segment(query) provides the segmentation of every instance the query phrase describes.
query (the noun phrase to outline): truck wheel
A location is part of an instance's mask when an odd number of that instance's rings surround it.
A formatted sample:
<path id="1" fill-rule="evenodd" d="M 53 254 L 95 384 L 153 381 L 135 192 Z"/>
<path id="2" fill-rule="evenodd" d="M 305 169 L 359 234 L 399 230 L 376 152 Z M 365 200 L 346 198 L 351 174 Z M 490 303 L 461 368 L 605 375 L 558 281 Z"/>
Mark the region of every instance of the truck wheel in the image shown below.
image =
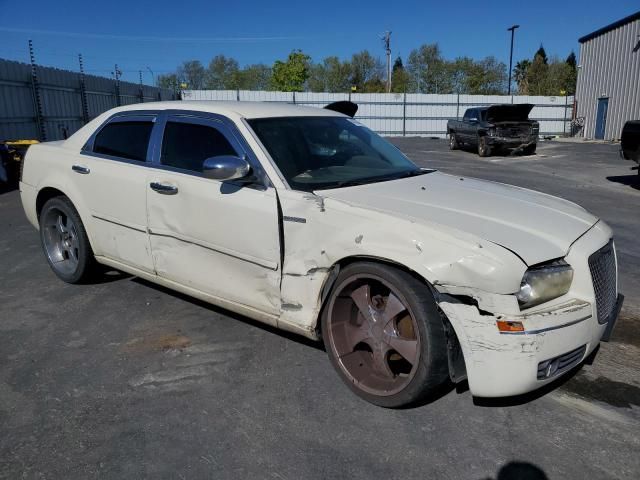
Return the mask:
<path id="1" fill-rule="evenodd" d="M 478 139 L 478 153 L 480 157 L 487 157 L 491 156 L 491 147 L 487 144 L 486 139 L 486 137 L 482 136 L 481 135 Z"/>
<path id="2" fill-rule="evenodd" d="M 48 262 L 53 271 L 59 278 L 68 283 L 82 283 L 90 278 L 95 269 L 96 262 L 86 232 L 79 215 L 68 197 L 60 196 L 51 199 L 46 202 L 41 212 L 39 220 L 41 243 Z"/>
<path id="3" fill-rule="evenodd" d="M 455 150 L 459 148 L 459 144 L 458 141 L 456 134 L 454 132 L 450 132 L 449 137 L 449 146 L 450 150 Z"/>
<path id="4" fill-rule="evenodd" d="M 322 334 L 330 361 L 342 379 L 352 391 L 369 402 L 383 407 L 394 408 L 414 403 L 434 394 L 448 377 L 448 365 L 444 327 L 432 294 L 427 286 L 408 273 L 393 267 L 375 263 L 363 262 L 349 265 L 340 272 L 332 290 L 322 317 Z"/>
<path id="5" fill-rule="evenodd" d="M 536 151 L 537 145 L 535 144 L 533 145 L 527 146 L 527 147 L 523 149 L 523 154 L 526 155 L 534 155 Z"/>

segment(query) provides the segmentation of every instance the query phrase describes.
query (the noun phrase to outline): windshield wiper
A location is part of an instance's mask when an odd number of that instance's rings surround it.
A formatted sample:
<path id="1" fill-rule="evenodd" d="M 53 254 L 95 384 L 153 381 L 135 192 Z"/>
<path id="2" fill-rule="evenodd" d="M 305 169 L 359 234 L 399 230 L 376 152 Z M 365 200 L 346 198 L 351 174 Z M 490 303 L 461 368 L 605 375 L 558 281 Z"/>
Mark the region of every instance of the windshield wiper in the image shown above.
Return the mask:
<path id="1" fill-rule="evenodd" d="M 415 170 L 400 172 L 393 174 L 383 175 L 342 181 L 335 184 L 337 188 L 361 185 L 405 178 L 431 173 L 431 170 L 426 170 L 419 169 Z"/>

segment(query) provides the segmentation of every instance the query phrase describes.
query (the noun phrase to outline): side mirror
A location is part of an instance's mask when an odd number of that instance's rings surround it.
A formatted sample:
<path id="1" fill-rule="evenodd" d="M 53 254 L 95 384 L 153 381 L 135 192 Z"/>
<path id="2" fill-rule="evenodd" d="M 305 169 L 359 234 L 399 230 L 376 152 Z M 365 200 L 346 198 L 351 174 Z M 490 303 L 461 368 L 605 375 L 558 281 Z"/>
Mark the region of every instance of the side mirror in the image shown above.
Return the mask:
<path id="1" fill-rule="evenodd" d="M 228 155 L 222 155 L 224 156 L 219 156 L 207 158 L 203 163 L 203 174 L 206 178 L 224 181 L 240 179 L 248 176 L 251 170 L 249 163 L 244 158 Z"/>

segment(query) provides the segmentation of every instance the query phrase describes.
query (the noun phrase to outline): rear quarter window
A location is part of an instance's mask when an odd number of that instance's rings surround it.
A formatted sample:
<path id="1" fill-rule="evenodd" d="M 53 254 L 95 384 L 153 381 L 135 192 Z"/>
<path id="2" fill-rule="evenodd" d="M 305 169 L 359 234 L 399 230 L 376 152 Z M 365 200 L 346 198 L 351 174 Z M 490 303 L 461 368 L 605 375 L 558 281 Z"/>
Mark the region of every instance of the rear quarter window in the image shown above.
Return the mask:
<path id="1" fill-rule="evenodd" d="M 108 124 L 95 137 L 93 148 L 94 153 L 102 154 L 126 159 L 144 162 L 146 159 L 148 146 L 153 124 L 151 121 L 122 121 Z"/>

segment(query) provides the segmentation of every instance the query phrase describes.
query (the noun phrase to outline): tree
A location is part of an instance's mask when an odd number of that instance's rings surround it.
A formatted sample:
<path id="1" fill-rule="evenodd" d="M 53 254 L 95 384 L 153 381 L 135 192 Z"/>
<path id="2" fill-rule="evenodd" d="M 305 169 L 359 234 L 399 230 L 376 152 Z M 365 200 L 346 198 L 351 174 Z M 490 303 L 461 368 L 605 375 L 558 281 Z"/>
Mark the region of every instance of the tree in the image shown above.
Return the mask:
<path id="1" fill-rule="evenodd" d="M 379 58 L 374 58 L 366 49 L 352 55 L 351 64 L 351 84 L 356 87 L 356 91 L 367 92 L 377 92 L 384 91 L 384 83 L 382 80 L 382 73 L 384 68 Z M 380 91 L 380 85 L 382 85 L 382 89 Z"/>
<path id="2" fill-rule="evenodd" d="M 232 89 L 239 88 L 239 66 L 237 61 L 224 55 L 216 55 L 209 64 L 206 79 L 206 88 L 215 90 Z"/>
<path id="3" fill-rule="evenodd" d="M 518 93 L 521 95 L 528 95 L 529 91 L 528 78 L 527 80 L 528 71 L 531 65 L 531 60 L 525 59 L 516 63 L 514 70 L 514 77 L 515 81 L 518 86 Z"/>
<path id="4" fill-rule="evenodd" d="M 181 83 L 186 83 L 188 89 L 198 90 L 204 88 L 205 84 L 206 72 L 204 67 L 199 60 L 189 60 L 191 61 L 186 61 L 178 68 L 177 75 Z"/>
<path id="5" fill-rule="evenodd" d="M 274 89 L 280 91 L 303 91 L 305 83 L 309 77 L 309 67 L 310 57 L 299 50 L 293 50 L 289 55 L 286 63 L 278 60 L 273 64 L 271 82 Z"/>
<path id="6" fill-rule="evenodd" d="M 271 85 L 272 68 L 263 64 L 254 64 L 244 67 L 238 74 L 238 88 L 245 90 L 268 90 Z"/>
<path id="7" fill-rule="evenodd" d="M 545 65 L 548 64 L 548 58 L 545 50 L 542 44 L 541 44 L 539 48 L 534 55 L 534 60 L 536 56 L 540 56 L 542 60 L 542 61 Z"/>
<path id="8" fill-rule="evenodd" d="M 156 82 L 157 86 L 161 88 L 173 89 L 174 90 L 178 89 L 180 83 L 177 74 L 172 73 L 170 74 L 164 74 L 158 75 Z"/>
<path id="9" fill-rule="evenodd" d="M 438 44 L 425 44 L 416 49 L 412 50 L 408 58 L 408 69 L 411 76 L 411 80 L 419 93 L 449 93 L 453 91 L 452 79 L 449 67 L 442 57 Z"/>
<path id="10" fill-rule="evenodd" d="M 399 55 L 394 62 L 392 69 L 392 78 L 391 76 L 392 84 L 391 91 L 395 93 L 399 93 L 406 92 L 409 88 L 410 77 L 408 73 L 405 69 L 402 60 Z"/>
<path id="11" fill-rule="evenodd" d="M 346 92 L 350 90 L 351 86 L 351 65 L 348 61 L 342 62 L 335 56 L 325 57 L 322 63 L 312 65 L 310 69 L 310 76 L 308 82 L 308 87 L 311 91 L 320 92 Z"/>
<path id="12" fill-rule="evenodd" d="M 533 61 L 527 71 L 528 95 L 546 95 L 546 91 L 548 90 L 548 85 L 547 81 L 548 77 L 548 66 L 545 57 L 537 52 L 534 57 Z"/>
<path id="13" fill-rule="evenodd" d="M 567 78 L 564 87 L 567 95 L 571 95 L 575 94 L 576 90 L 577 78 L 577 62 L 575 53 L 572 51 L 569 55 L 565 61 L 569 69 Z"/>

